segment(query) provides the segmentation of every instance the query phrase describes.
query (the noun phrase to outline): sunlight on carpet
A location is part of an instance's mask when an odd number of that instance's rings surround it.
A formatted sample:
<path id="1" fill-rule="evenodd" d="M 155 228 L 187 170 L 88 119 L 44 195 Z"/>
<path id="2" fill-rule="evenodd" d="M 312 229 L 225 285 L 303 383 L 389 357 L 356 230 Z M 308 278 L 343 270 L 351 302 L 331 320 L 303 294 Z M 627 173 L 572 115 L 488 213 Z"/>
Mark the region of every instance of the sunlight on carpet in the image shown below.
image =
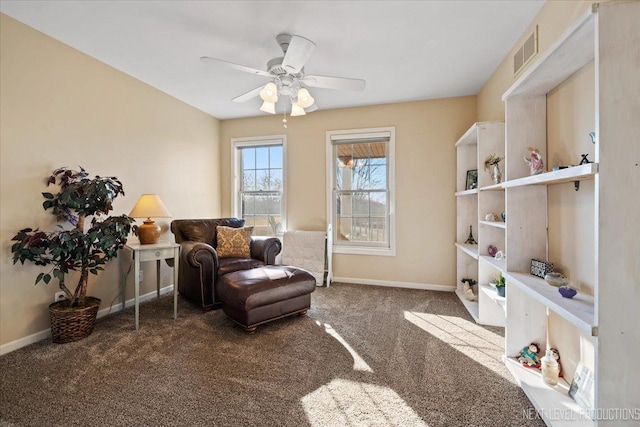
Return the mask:
<path id="1" fill-rule="evenodd" d="M 396 392 L 387 387 L 342 379 L 334 379 L 328 384 L 324 385 L 303 397 L 301 401 L 307 417 L 311 426 L 347 426 L 396 425 L 420 427 L 428 427 L 426 423 L 416 414 Z"/>
<path id="2" fill-rule="evenodd" d="M 497 374 L 510 381 L 514 380 L 502 364 L 502 355 L 504 351 L 504 338 L 483 327 L 459 317 L 436 315 L 428 313 L 409 312 L 405 310 L 403 318 L 444 342 L 468 357 L 483 365 Z"/>
<path id="3" fill-rule="evenodd" d="M 360 356 L 329 324 L 323 324 L 317 321 L 316 320 L 316 324 L 325 328 L 325 332 L 333 337 L 342 345 L 348 350 L 354 360 L 354 364 L 353 369 L 358 371 L 373 372 L 369 365 Z"/>

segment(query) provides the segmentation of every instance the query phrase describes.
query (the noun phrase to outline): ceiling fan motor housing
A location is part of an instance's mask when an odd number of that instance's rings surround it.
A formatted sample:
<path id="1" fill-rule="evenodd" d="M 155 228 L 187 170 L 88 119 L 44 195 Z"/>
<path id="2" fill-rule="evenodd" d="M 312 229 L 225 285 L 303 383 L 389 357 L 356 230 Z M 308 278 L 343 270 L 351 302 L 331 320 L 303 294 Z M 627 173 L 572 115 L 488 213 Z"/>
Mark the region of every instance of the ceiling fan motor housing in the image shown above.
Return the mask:
<path id="1" fill-rule="evenodd" d="M 267 64 L 267 71 L 272 74 L 276 76 L 282 76 L 287 74 L 287 72 L 282 65 L 282 64 L 284 57 L 278 57 L 270 60 Z"/>
<path id="2" fill-rule="evenodd" d="M 276 40 L 277 42 L 280 46 L 285 54 L 291 41 L 292 36 L 289 34 L 283 33 L 276 36 Z"/>

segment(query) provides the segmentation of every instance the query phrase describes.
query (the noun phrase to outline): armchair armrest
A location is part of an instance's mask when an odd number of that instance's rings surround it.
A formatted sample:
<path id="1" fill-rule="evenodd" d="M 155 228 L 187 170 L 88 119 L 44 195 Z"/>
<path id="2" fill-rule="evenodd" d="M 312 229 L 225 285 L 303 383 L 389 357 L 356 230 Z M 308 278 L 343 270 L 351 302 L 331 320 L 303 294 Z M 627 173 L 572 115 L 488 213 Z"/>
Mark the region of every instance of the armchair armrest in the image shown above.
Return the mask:
<path id="1" fill-rule="evenodd" d="M 211 271 L 216 271 L 218 266 L 218 258 L 216 250 L 210 245 L 205 243 L 193 241 L 184 241 L 180 243 L 181 245 L 181 256 L 187 264 L 193 267 L 201 267 L 202 265 L 211 264 Z"/>
<path id="2" fill-rule="evenodd" d="M 261 261 L 268 265 L 271 265 L 275 264 L 275 258 L 281 251 L 282 245 L 279 239 L 274 237 L 266 238 L 259 238 L 253 237 L 250 245 L 251 257 Z"/>
<path id="3" fill-rule="evenodd" d="M 204 310 L 210 310 L 216 306 L 215 295 L 215 280 L 219 265 L 219 262 L 216 250 L 210 245 L 205 243 L 194 241 L 180 241 L 181 251 L 178 284 L 178 290 L 182 296 L 198 305 Z"/>

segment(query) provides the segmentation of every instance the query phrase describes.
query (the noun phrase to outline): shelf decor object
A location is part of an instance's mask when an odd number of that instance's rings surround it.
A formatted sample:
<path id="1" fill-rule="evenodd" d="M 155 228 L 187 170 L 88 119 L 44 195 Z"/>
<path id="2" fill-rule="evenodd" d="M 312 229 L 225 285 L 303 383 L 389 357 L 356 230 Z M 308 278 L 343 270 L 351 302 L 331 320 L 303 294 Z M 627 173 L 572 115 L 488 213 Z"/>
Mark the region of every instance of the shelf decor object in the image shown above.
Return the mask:
<path id="1" fill-rule="evenodd" d="M 531 274 L 540 278 L 544 278 L 547 273 L 553 272 L 554 267 L 552 263 L 547 262 L 536 259 L 531 259 Z"/>
<path id="2" fill-rule="evenodd" d="M 546 273 L 544 276 L 545 281 L 550 285 L 556 287 L 561 287 L 567 285 L 569 282 L 568 278 L 566 277 L 562 274 L 558 272 L 552 272 Z"/>
<path id="3" fill-rule="evenodd" d="M 468 170 L 467 172 L 466 179 L 466 184 L 465 189 L 467 190 L 471 190 L 477 188 L 478 176 L 478 172 L 477 168 L 472 170 Z"/>
<path id="4" fill-rule="evenodd" d="M 493 184 L 499 184 L 502 179 L 502 174 L 499 167 L 499 163 L 505 158 L 499 156 L 493 153 L 486 157 L 484 163 L 484 167 L 485 171 L 490 171 L 492 180 L 493 180 Z"/>
<path id="5" fill-rule="evenodd" d="M 540 153 L 537 148 L 527 147 L 526 152 L 527 150 L 527 157 L 524 157 L 524 161 L 529 165 L 530 169 L 530 175 L 536 175 L 540 174 L 544 172 L 544 162 Z"/>
<path id="6" fill-rule="evenodd" d="M 562 296 L 562 297 L 570 299 L 577 295 L 577 291 L 573 288 L 568 286 L 560 286 L 559 288 L 559 292 Z"/>
<path id="7" fill-rule="evenodd" d="M 590 414 L 594 406 L 594 373 L 586 367 L 581 361 L 577 367 L 568 393 L 585 412 L 586 414 Z"/>
<path id="8" fill-rule="evenodd" d="M 541 358 L 541 368 L 543 381 L 548 385 L 553 387 L 558 384 L 560 369 L 559 365 L 554 356 L 553 349 L 549 348 L 546 351 L 545 356 Z"/>
<path id="9" fill-rule="evenodd" d="M 472 227 L 470 224 L 469 229 L 469 234 L 466 241 L 464 242 L 467 244 L 477 244 L 477 241 L 474 239 L 472 231 Z"/>

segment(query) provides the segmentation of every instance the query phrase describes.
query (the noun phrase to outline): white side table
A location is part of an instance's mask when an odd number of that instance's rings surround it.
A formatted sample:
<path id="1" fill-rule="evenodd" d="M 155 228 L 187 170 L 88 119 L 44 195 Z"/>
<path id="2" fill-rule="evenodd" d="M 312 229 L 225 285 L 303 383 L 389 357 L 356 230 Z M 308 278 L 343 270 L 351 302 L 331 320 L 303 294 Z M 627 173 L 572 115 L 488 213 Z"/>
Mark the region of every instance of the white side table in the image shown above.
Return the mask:
<path id="1" fill-rule="evenodd" d="M 180 258 L 180 245 L 176 243 L 166 242 L 159 242 L 155 244 L 128 243 L 124 246 L 132 252 L 134 267 L 134 274 L 135 294 L 134 298 L 135 312 L 135 329 L 139 329 L 139 299 L 140 293 L 139 286 L 140 262 L 147 261 L 156 261 L 157 296 L 160 297 L 160 264 L 162 259 L 173 259 L 173 270 L 174 276 L 173 285 L 174 307 L 174 320 L 177 319 L 178 269 Z M 125 298 L 126 276 L 122 281 L 122 304 L 123 310 L 125 305 Z"/>

